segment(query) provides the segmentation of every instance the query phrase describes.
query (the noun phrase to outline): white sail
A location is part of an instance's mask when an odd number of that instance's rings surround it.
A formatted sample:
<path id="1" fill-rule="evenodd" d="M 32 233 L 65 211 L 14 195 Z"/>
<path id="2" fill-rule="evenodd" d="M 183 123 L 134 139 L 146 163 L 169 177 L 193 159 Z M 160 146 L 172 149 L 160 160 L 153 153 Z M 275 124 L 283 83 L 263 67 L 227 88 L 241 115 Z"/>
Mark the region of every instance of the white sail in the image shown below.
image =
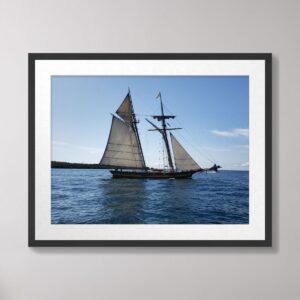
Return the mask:
<path id="1" fill-rule="evenodd" d="M 118 109 L 117 108 L 116 114 L 122 118 L 126 123 L 131 124 L 132 124 L 133 119 L 132 116 L 132 112 L 133 114 L 131 99 L 129 94 L 127 94 L 127 95 L 123 101 Z"/>
<path id="2" fill-rule="evenodd" d="M 198 170 L 201 168 L 181 145 L 174 136 L 173 134 L 170 134 L 174 158 L 175 159 L 176 169 L 181 171 L 188 170 Z"/>
<path id="3" fill-rule="evenodd" d="M 127 124 L 123 121 L 114 116 L 113 115 L 111 129 L 107 145 L 105 151 L 99 165 L 106 167 L 125 168 L 143 168 L 145 167 L 143 162 L 141 153 L 138 144 L 137 138 L 131 126 Z"/>

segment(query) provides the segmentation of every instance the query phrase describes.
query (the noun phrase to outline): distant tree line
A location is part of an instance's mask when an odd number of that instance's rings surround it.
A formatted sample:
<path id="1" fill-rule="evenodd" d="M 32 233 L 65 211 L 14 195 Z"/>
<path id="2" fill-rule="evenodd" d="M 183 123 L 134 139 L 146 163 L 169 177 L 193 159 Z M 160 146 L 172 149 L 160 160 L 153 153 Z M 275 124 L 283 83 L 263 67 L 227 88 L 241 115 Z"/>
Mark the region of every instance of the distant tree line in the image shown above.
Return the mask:
<path id="1" fill-rule="evenodd" d="M 78 163 L 61 162 L 59 161 L 51 161 L 51 168 L 61 168 L 78 169 L 99 169 L 102 168 L 98 165 L 100 164 L 96 164 Z"/>

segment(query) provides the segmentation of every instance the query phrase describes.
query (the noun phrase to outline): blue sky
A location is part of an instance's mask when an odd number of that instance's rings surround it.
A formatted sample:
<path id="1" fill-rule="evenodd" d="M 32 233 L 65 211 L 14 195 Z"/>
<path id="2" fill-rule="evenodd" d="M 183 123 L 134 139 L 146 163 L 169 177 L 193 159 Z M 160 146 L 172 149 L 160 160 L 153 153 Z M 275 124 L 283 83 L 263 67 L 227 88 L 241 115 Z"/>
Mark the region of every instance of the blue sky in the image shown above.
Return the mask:
<path id="1" fill-rule="evenodd" d="M 159 113 L 160 108 L 159 101 L 155 98 L 160 90 L 165 106 L 165 112 L 177 115 L 176 119 L 169 121 L 170 125 L 184 128 L 173 133 L 185 148 L 202 167 L 211 166 L 214 161 L 225 169 L 248 170 L 249 151 L 248 147 L 249 141 L 248 135 L 249 121 L 249 80 L 247 76 L 106 76 L 52 76 L 52 160 L 74 162 L 98 163 L 105 148 L 111 124 L 111 113 L 114 113 L 123 100 L 130 88 L 136 114 L 140 121 L 138 125 L 143 149 L 147 165 L 159 167 L 165 163 L 165 155 L 161 137 L 158 132 L 148 131 L 150 125 L 144 119 L 150 115 Z"/>

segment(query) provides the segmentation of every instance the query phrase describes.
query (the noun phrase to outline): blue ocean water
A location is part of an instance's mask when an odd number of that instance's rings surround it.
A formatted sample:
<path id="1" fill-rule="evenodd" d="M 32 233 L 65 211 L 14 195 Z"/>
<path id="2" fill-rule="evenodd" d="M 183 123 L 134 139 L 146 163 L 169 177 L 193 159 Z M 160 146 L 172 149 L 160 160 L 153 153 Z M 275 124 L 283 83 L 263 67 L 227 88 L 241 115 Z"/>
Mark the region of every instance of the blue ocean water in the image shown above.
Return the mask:
<path id="1" fill-rule="evenodd" d="M 245 224 L 249 223 L 249 171 L 221 171 L 217 173 L 196 173 L 192 179 L 168 180 L 134 179 L 113 179 L 109 171 L 97 169 L 52 169 L 51 224 Z"/>

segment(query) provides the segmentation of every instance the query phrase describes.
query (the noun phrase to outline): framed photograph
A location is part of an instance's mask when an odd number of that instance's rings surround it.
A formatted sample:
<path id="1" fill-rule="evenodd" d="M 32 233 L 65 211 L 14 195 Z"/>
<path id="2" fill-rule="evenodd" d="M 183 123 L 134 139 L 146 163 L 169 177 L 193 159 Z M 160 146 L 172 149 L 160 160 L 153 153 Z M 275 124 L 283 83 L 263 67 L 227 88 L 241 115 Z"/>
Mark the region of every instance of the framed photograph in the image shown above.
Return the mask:
<path id="1" fill-rule="evenodd" d="M 29 246 L 272 246 L 271 177 L 272 156 L 271 141 L 272 116 L 271 99 L 271 75 L 272 55 L 268 53 L 239 54 L 46 54 L 30 53 L 29 58 Z"/>

